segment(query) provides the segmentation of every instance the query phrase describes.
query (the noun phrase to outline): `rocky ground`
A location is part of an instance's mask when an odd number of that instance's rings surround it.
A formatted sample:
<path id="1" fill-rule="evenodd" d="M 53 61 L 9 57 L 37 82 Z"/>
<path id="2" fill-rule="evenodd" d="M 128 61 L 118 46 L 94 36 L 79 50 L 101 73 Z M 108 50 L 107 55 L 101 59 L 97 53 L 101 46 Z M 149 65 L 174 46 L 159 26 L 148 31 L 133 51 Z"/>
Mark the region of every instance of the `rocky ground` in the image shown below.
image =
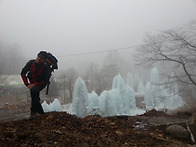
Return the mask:
<path id="1" fill-rule="evenodd" d="M 29 119 L 23 116 L 18 120 L 12 120 L 21 114 L 19 110 L 15 115 L 11 115 L 3 120 L 1 116 L 0 127 L 0 146 L 69 146 L 78 146 L 82 147 L 93 146 L 109 146 L 113 147 L 118 146 L 150 146 L 148 147 L 157 146 L 170 146 L 175 147 L 194 146 L 194 143 L 189 139 L 178 138 L 167 133 L 166 134 L 166 129 L 169 125 L 173 124 L 177 124 L 185 128 L 190 113 L 181 113 L 177 115 L 169 115 L 163 112 L 153 110 L 139 116 L 116 116 L 104 118 L 97 115 L 93 115 L 82 118 L 77 118 L 76 116 L 70 115 L 65 112 L 55 112 L 47 113 L 38 116 L 33 119 Z M 20 104 L 24 107 L 18 107 L 23 112 L 28 113 L 27 106 Z M 1 112 L 3 112 L 1 108 Z"/>

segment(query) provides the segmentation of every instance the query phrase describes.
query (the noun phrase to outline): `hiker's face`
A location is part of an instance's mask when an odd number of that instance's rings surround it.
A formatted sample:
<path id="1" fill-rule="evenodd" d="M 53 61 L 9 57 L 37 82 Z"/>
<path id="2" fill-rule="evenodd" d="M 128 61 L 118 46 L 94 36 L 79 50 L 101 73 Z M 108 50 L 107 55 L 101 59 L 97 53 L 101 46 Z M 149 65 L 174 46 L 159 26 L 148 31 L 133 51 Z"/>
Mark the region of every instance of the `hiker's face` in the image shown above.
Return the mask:
<path id="1" fill-rule="evenodd" d="M 42 57 L 37 56 L 36 61 L 37 63 L 41 64 L 45 62 L 45 59 L 41 58 Z"/>

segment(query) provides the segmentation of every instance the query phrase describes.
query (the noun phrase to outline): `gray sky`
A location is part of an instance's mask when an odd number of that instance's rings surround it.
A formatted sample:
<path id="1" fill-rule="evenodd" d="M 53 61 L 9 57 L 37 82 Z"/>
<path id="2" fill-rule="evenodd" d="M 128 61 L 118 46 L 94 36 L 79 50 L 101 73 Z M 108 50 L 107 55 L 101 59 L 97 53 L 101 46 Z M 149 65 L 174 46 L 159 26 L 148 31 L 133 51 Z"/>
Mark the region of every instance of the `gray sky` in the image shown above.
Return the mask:
<path id="1" fill-rule="evenodd" d="M 24 50 L 27 57 L 32 58 L 41 50 L 46 50 L 52 53 L 61 59 L 70 58 L 64 56 L 71 54 L 82 53 L 86 52 L 107 50 L 141 45 L 144 33 L 157 33 L 162 30 L 172 29 L 183 25 L 189 23 L 189 21 L 196 19 L 196 0 L 0 0 L 0 42 L 7 44 L 12 44 L 17 43 Z M 93 56 L 89 57 L 94 61 Z"/>

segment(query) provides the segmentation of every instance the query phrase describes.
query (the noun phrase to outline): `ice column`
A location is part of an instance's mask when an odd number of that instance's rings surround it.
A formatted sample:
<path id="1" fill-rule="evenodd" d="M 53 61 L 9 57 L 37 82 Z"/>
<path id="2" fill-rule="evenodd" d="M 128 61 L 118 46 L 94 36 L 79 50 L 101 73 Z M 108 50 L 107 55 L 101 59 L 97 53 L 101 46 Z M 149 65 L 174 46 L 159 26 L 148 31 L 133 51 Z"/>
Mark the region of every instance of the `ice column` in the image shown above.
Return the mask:
<path id="1" fill-rule="evenodd" d="M 72 111 L 71 113 L 79 117 L 83 117 L 88 114 L 89 110 L 88 104 L 89 105 L 88 101 L 89 97 L 88 99 L 88 94 L 86 86 L 84 81 L 80 78 L 78 78 L 75 83 L 74 88 L 74 92 L 72 106 Z"/>
<path id="2" fill-rule="evenodd" d="M 59 100 L 57 99 L 56 98 L 53 102 L 48 105 L 45 100 L 42 104 L 42 105 L 44 112 L 58 111 L 61 112 L 59 111 L 63 111 L 62 106 Z"/>
<path id="3" fill-rule="evenodd" d="M 152 91 L 151 88 L 151 83 L 149 82 L 148 81 L 145 87 L 145 93 L 144 100 L 146 105 L 146 109 L 149 110 L 153 109 L 155 106 L 155 104 Z"/>
<path id="4" fill-rule="evenodd" d="M 159 110 L 162 109 L 167 109 L 172 110 L 170 109 L 175 109 L 178 107 L 183 105 L 184 103 L 179 95 L 177 95 L 178 89 L 176 84 L 173 89 L 171 87 L 170 91 L 164 88 L 164 86 L 161 86 L 159 78 L 159 76 L 157 68 L 156 67 L 152 69 L 151 72 L 150 82 L 147 82 L 146 86 L 145 87 L 145 99 L 146 109 L 149 109 L 147 110 L 154 108 Z"/>
<path id="5" fill-rule="evenodd" d="M 160 90 L 161 92 L 160 87 L 160 83 L 158 71 L 156 67 L 151 70 L 151 74 L 150 78 L 151 86 L 152 97 L 154 100 L 155 107 L 159 107 L 161 104 L 160 97 L 161 95 Z"/>
<path id="6" fill-rule="evenodd" d="M 92 92 L 88 94 L 89 100 L 89 112 L 93 110 L 94 108 L 98 108 L 99 106 L 99 101 L 98 96 L 93 90 Z"/>

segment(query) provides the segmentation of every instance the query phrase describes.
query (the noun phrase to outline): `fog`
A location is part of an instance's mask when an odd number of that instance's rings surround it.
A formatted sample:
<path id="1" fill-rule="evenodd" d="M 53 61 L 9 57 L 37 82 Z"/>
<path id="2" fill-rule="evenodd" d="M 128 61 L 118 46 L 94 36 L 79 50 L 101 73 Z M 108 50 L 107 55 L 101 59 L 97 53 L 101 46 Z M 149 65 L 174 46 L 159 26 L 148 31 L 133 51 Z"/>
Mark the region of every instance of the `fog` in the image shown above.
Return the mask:
<path id="1" fill-rule="evenodd" d="M 17 44 L 21 53 L 21 58 L 28 60 L 35 57 L 40 50 L 47 50 L 56 56 L 59 61 L 59 71 L 73 66 L 77 71 L 86 66 L 80 67 L 81 64 L 89 66 L 92 63 L 102 64 L 103 58 L 109 50 L 118 50 L 121 56 L 131 61 L 135 46 L 143 45 L 143 38 L 145 33 L 157 33 L 160 31 L 180 27 L 188 23 L 196 18 L 196 0 L 92 0 L 81 0 L 79 1 L 71 0 L 7 0 L 0 0 L 0 43 L 5 46 L 10 45 Z"/>

